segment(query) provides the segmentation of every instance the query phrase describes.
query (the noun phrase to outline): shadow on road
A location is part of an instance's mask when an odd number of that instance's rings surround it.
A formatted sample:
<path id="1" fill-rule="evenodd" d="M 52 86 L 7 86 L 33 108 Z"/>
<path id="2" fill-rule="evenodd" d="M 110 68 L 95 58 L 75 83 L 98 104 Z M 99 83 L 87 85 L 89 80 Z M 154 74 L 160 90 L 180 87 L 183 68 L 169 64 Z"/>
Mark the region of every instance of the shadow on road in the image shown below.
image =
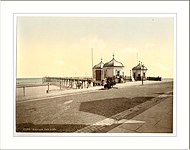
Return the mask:
<path id="1" fill-rule="evenodd" d="M 80 105 L 79 111 L 81 111 L 95 114 L 107 117 L 110 117 L 128 109 L 135 107 L 135 106 L 150 100 L 155 97 L 138 97 L 130 98 L 122 97 L 120 98 L 114 98 L 110 99 L 98 100 L 86 102 L 82 102 Z"/>

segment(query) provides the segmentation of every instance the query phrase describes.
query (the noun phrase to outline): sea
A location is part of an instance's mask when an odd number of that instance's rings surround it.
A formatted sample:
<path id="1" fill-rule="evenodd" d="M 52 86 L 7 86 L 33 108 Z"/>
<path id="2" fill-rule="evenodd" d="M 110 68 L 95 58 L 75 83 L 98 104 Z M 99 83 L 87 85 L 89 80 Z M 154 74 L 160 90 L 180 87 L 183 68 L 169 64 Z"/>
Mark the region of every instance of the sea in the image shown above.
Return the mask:
<path id="1" fill-rule="evenodd" d="M 16 80 L 16 84 L 42 84 L 43 82 L 42 83 L 42 78 L 17 78 Z"/>

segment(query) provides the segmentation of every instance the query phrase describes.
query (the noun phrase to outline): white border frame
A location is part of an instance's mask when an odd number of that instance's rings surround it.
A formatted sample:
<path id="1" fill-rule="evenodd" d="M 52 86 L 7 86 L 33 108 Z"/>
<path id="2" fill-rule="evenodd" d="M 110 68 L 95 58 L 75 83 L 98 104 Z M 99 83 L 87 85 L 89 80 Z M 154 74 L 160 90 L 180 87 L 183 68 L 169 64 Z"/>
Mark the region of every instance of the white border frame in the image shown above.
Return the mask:
<path id="1" fill-rule="evenodd" d="M 26 1 L 28 2 L 20 1 L 1 1 L 1 54 L 0 64 L 1 66 L 1 84 L 0 107 L 1 105 L 0 114 L 0 148 L 3 149 L 74 149 L 147 149 L 189 149 L 189 1 L 114 1 L 79 1 L 81 2 L 73 1 L 67 1 L 63 2 L 53 1 Z M 177 133 L 175 137 L 102 137 L 84 137 L 86 136 L 78 137 L 14 137 L 13 132 L 13 76 L 13 40 L 12 34 L 13 26 L 13 13 L 34 13 L 36 12 L 41 13 L 93 13 L 97 12 L 104 13 L 151 13 L 177 13 L 177 47 L 178 51 L 176 56 L 177 60 L 177 89 L 176 88 L 178 104 L 176 105 L 177 109 Z"/>
<path id="2" fill-rule="evenodd" d="M 26 13 L 21 13 L 19 14 L 13 14 L 14 24 L 13 26 L 14 30 L 14 76 L 14 101 L 13 105 L 14 109 L 14 136 L 25 136 L 25 137 L 29 136 L 48 137 L 53 136 L 60 137 L 62 136 L 67 137 L 71 136 L 72 137 L 83 137 L 81 136 L 90 137 L 102 137 L 100 136 L 109 137 L 148 137 L 146 136 L 153 137 L 164 137 L 166 136 L 171 137 L 175 137 L 177 134 L 177 127 L 176 129 L 177 123 L 177 105 L 176 107 L 177 99 L 176 87 L 177 73 L 176 75 L 177 69 L 177 57 L 176 59 L 177 51 L 176 44 L 177 42 L 176 35 L 177 27 L 176 29 L 177 21 L 177 14 L 173 13 L 58 13 L 32 13 L 24 14 Z M 21 132 L 23 133 L 16 132 L 16 80 L 16 56 L 17 52 L 16 47 L 16 36 L 17 32 L 16 25 L 17 17 L 21 17 L 20 16 L 49 17 L 101 17 L 146 17 L 156 17 L 163 18 L 170 17 L 174 19 L 173 26 L 174 24 L 174 61 L 174 68 L 173 93 L 173 133 L 39 133 L 41 132 L 37 133 Z"/>

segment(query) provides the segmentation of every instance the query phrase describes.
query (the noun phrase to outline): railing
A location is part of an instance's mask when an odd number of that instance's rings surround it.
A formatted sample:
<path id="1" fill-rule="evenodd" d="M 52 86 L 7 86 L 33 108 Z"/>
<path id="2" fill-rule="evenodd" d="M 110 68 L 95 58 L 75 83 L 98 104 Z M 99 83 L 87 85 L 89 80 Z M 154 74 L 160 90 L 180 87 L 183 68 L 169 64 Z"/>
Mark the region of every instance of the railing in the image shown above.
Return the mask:
<path id="1" fill-rule="evenodd" d="M 74 89 L 87 88 L 91 86 L 92 86 L 92 78 L 67 78 L 51 77 L 44 77 L 43 80 L 43 84 L 18 84 L 17 83 L 16 88 L 22 88 L 22 94 L 20 95 L 25 96 L 27 95 L 26 90 L 28 88 L 34 87 L 47 86 L 47 87 L 48 88 L 44 89 L 44 93 L 49 93 L 50 91 L 57 90 L 67 89 L 69 88 Z M 50 89 L 50 86 L 57 86 L 52 89 Z"/>
<path id="2" fill-rule="evenodd" d="M 47 86 L 47 88 L 46 92 L 48 93 L 50 88 L 50 84 L 48 83 L 46 84 L 18 84 L 17 83 L 16 88 L 22 88 L 23 89 L 22 92 L 22 96 L 26 96 L 26 90 L 27 88 L 36 87 Z"/>
<path id="3" fill-rule="evenodd" d="M 84 87 L 89 88 L 87 87 L 92 86 L 93 79 L 92 78 L 84 77 L 44 77 L 43 79 L 43 83 L 45 83 L 49 82 L 47 83 L 51 82 L 49 83 L 54 82 L 59 82 L 60 84 L 61 87 L 61 84 L 66 87 L 71 88 L 86 88 Z"/>
<path id="4" fill-rule="evenodd" d="M 55 81 L 53 82 L 58 81 L 70 80 L 73 81 L 87 81 L 92 82 L 93 80 L 93 78 L 89 77 L 43 77 L 42 80 L 44 82 L 51 82 Z"/>

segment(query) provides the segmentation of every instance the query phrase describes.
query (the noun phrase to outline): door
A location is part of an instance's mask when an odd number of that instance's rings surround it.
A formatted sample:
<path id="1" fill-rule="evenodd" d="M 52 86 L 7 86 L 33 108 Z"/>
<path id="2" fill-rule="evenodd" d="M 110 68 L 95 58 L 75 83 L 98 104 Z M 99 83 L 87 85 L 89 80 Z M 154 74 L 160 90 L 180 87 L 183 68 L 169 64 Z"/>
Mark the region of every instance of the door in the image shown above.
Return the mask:
<path id="1" fill-rule="evenodd" d="M 101 70 L 96 70 L 96 80 L 101 81 Z"/>

